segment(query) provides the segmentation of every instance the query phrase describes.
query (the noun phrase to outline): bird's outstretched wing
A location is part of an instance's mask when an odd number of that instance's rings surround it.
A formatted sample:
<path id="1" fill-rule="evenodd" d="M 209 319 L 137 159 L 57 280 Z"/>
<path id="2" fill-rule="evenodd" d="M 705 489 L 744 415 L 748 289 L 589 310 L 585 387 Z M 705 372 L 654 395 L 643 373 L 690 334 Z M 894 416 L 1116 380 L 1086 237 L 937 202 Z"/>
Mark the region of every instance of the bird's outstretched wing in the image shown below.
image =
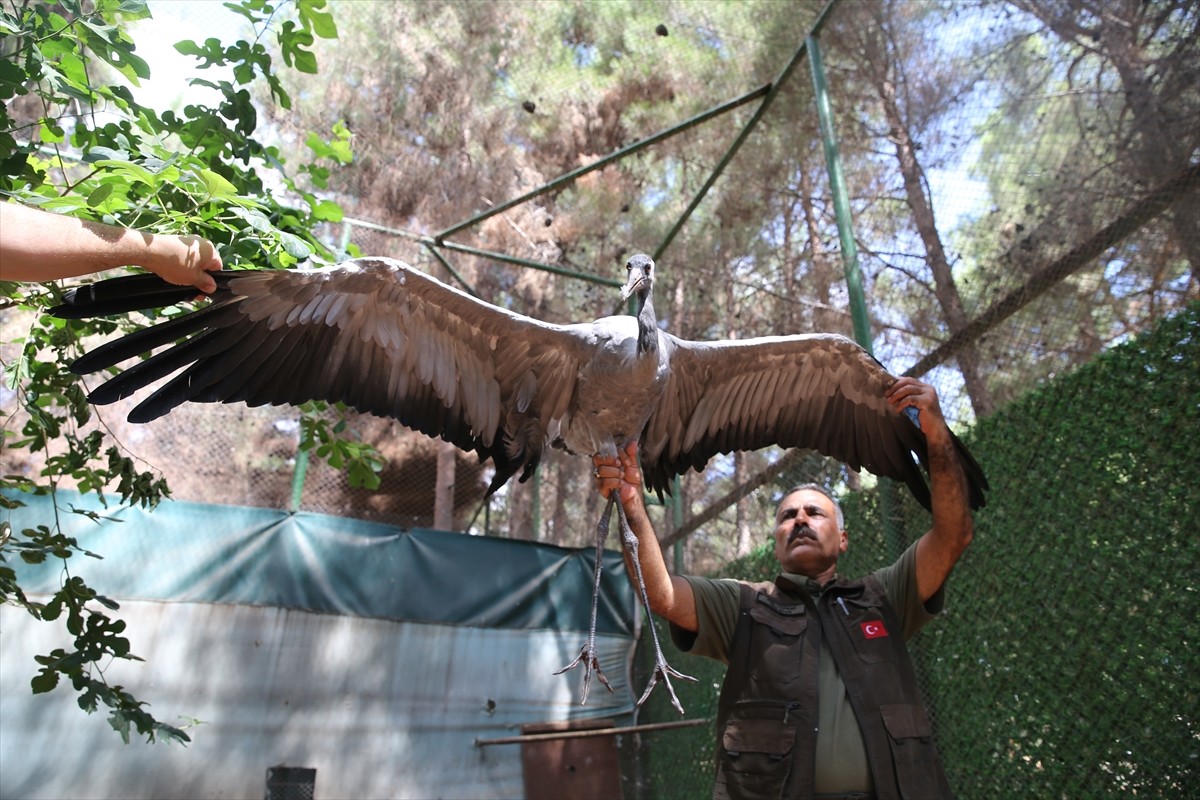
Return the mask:
<path id="1" fill-rule="evenodd" d="M 85 375 L 170 344 L 151 358 L 129 367 L 94 390 L 88 399 L 95 404 L 113 403 L 178 370 L 184 370 L 136 406 L 128 418 L 135 422 L 151 421 L 184 402 L 243 402 L 252 406 L 302 403 L 311 400 L 342 402 L 362 412 L 395 418 L 406 426 L 494 460 L 497 472 L 489 491 L 494 491 L 520 469 L 525 479 L 539 461 L 550 420 L 560 417 L 570 402 L 580 361 L 585 357 L 586 326 L 560 326 L 542 322 L 484 303 L 400 262 L 374 257 L 313 271 L 226 271 L 213 274 L 219 285 L 210 305 L 100 346 L 70 365 L 73 372 Z M 72 289 L 52 313 L 70 319 L 168 306 L 195 296 L 195 288 L 173 286 L 148 273 L 113 279 Z"/>
<path id="2" fill-rule="evenodd" d="M 859 469 L 904 482 L 919 502 L 929 508 L 930 493 L 918 461 L 927 461 L 925 438 L 910 420 L 890 409 L 883 394 L 896 381 L 869 353 L 848 338 L 831 334 L 797 335 L 706 343 L 685 340 L 663 333 L 663 345 L 670 348 L 671 373 L 664 396 L 646 426 L 640 450 L 646 487 L 661 493 L 673 477 L 692 468 L 700 471 L 715 454 L 773 446 L 810 448 Z M 986 477 L 963 445 L 955 438 L 956 448 L 968 480 L 972 507 L 979 508 L 985 503 Z"/>

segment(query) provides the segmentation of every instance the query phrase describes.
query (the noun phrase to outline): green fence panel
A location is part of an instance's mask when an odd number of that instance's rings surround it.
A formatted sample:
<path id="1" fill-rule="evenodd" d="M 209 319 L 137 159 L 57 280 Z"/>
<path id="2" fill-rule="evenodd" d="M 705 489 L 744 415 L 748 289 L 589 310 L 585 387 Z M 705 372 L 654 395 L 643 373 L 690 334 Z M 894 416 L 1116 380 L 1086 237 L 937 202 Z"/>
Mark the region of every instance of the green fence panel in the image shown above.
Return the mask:
<path id="1" fill-rule="evenodd" d="M 1200 489 L 1200 305 L 1194 305 L 1144 336 L 1116 347 L 1082 368 L 1053 380 L 980 423 L 965 438 L 992 480 L 988 506 L 976 515 L 976 538 L 949 581 L 946 611 L 911 643 L 952 785 L 960 797 L 1179 797 L 1200 785 L 1200 663 L 1196 648 L 1196 620 L 1200 618 Z M 701 726 L 646 740 L 636 754 L 644 797 L 693 799 L 712 793 L 714 731 Z M 881 565 L 885 550 L 876 492 L 861 492 L 844 503 L 851 545 L 842 563 L 847 574 L 863 574 Z M 672 653 L 672 664 L 700 680 L 676 687 L 689 717 L 714 717 L 723 665 Z M 773 556 L 766 545 L 722 571 L 723 576 L 756 579 L 773 575 Z M 929 516 L 906 496 L 901 508 L 909 540 L 925 531 Z M 678 718 L 660 693 L 647 701 L 641 723 Z M 646 647 L 639 648 L 639 669 L 647 669 Z"/>

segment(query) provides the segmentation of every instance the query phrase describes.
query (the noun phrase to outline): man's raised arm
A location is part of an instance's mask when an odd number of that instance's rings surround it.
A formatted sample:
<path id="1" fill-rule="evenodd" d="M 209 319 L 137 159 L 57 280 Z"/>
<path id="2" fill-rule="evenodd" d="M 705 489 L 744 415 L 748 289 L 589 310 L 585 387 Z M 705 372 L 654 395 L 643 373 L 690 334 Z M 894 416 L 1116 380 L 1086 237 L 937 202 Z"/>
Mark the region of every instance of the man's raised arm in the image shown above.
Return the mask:
<path id="1" fill-rule="evenodd" d="M 931 497 L 932 527 L 918 542 L 916 556 L 917 588 L 921 602 L 929 600 L 942 586 L 959 558 L 973 538 L 973 522 L 966 479 L 958 460 L 951 435 L 942 413 L 937 394 L 933 387 L 912 378 L 905 377 L 898 380 L 886 393 L 887 400 L 899 411 L 909 406 L 917 409 L 921 427 L 927 442 Z"/>

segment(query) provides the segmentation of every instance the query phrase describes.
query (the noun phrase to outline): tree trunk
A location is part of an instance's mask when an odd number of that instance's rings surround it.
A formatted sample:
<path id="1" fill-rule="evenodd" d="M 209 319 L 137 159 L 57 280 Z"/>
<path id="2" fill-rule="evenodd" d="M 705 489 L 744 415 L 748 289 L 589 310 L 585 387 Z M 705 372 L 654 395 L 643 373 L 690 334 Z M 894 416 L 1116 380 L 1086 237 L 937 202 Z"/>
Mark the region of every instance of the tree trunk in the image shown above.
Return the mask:
<path id="1" fill-rule="evenodd" d="M 1169 134 L 1163 119 L 1163 111 L 1154 88 L 1144 49 L 1138 42 L 1139 28 L 1134 19 L 1113 20 L 1113 15 L 1100 15 L 1100 45 L 1110 58 L 1121 80 L 1125 97 L 1134 120 L 1134 127 L 1141 139 L 1141 146 L 1135 149 L 1135 156 L 1146 185 L 1153 186 L 1168 180 L 1189 164 L 1190 148 Z M 1196 221 L 1200 219 L 1200 198 L 1193 193 L 1179 200 L 1175 208 L 1168 212 L 1178 247 L 1188 261 L 1193 272 L 1200 269 L 1200 238 L 1196 229 Z"/>
<path id="2" fill-rule="evenodd" d="M 968 320 L 937 227 L 932 205 L 926 192 L 925 174 L 916 154 L 916 148 L 900 108 L 895 80 L 891 77 L 895 69 L 894 56 L 889 49 L 883 33 L 889 26 L 885 15 L 891 12 L 881 5 L 873 6 L 873 15 L 878 28 L 866 35 L 865 62 L 867 76 L 880 98 L 902 177 L 907 203 L 913 215 L 913 221 L 926 252 L 926 259 L 934 281 L 933 291 L 951 336 L 966 327 Z M 961 348 L 957 360 L 976 418 L 990 415 L 995 405 L 979 368 L 980 361 L 977 348 L 971 343 Z"/>
<path id="3" fill-rule="evenodd" d="M 832 286 L 837 279 L 831 255 L 826 249 L 822 238 L 818 215 L 812 200 L 814 189 L 810 171 L 802 167 L 799 180 L 799 201 L 808 235 L 811 263 L 809 270 L 811 293 L 816 304 L 812 316 L 812 330 L 818 332 L 850 333 L 844 319 L 834 311 L 831 301 Z"/>
<path id="4" fill-rule="evenodd" d="M 537 535 L 534 530 L 532 509 L 533 505 L 532 485 L 539 477 L 535 476 L 523 484 L 515 479 L 509 481 L 507 485 L 507 494 L 506 501 L 508 530 L 506 536 L 512 539 L 537 541 Z"/>
<path id="5" fill-rule="evenodd" d="M 750 499 L 747 495 L 736 502 L 736 517 L 735 528 L 737 537 L 736 541 L 735 556 L 741 557 L 749 554 L 752 546 L 752 536 L 749 521 L 749 508 Z M 747 478 L 745 460 L 746 453 L 736 451 L 733 455 L 734 459 L 734 486 L 741 486 Z"/>
<path id="6" fill-rule="evenodd" d="M 907 127 L 901 118 L 895 95 L 895 83 L 885 79 L 877 87 L 883 102 L 903 181 L 908 204 L 913 214 L 913 219 L 925 249 L 927 261 L 934 279 L 934 292 L 945 319 L 951 335 L 963 329 L 968 321 L 937 227 L 933 209 L 925 191 L 925 176 Z M 968 344 L 958 353 L 957 360 L 976 418 L 989 416 L 994 409 L 993 401 L 980 372 L 978 352 L 974 344 Z"/>
<path id="7" fill-rule="evenodd" d="M 455 530 L 454 517 L 454 507 L 456 472 L 456 448 L 448 442 L 439 442 L 437 454 L 437 468 L 434 498 L 434 529 L 448 531 Z"/>
<path id="8" fill-rule="evenodd" d="M 1164 62 L 1152 67 L 1149 56 L 1140 40 L 1151 7 L 1138 2 L 1113 3 L 1107 0 L 1100 5 L 1079 1 L 1057 12 L 1043 3 L 1029 0 L 1012 0 L 1014 5 L 1038 19 L 1056 36 L 1085 50 L 1098 51 L 1098 55 L 1109 60 L 1120 78 L 1124 97 L 1140 142 L 1132 147 L 1140 178 L 1146 186 L 1158 185 L 1186 169 L 1195 144 L 1194 138 L 1181 140 L 1170 131 L 1151 71 L 1165 72 Z M 1200 216 L 1200 196 L 1192 193 L 1179 200 L 1168 214 L 1176 245 L 1189 263 L 1193 277 L 1200 271 L 1200 240 L 1195 225 Z M 1165 62 L 1169 57 L 1156 53 L 1154 61 Z M 1082 19 L 1096 20 L 1094 26 L 1086 27 Z"/>

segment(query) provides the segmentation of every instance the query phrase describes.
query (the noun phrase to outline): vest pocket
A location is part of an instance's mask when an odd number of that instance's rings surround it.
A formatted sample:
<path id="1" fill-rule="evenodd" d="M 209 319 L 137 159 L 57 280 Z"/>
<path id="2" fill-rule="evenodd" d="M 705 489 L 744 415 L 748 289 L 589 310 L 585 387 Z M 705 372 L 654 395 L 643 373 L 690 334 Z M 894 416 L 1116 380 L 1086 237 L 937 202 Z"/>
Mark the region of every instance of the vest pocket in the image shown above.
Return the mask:
<path id="1" fill-rule="evenodd" d="M 801 672 L 802 637 L 808 625 L 808 620 L 803 606 L 792 608 L 780 608 L 759 604 L 749 610 L 751 618 L 755 624 L 751 626 L 751 651 L 759 656 L 751 661 L 750 676 L 754 682 L 772 686 L 787 694 L 789 686 L 799 681 Z"/>
<path id="2" fill-rule="evenodd" d="M 735 706 L 723 731 L 713 800 L 758 800 L 781 797 L 792 768 L 793 756 L 799 718 L 795 712 L 799 704 L 771 701 L 740 702 Z"/>
<path id="3" fill-rule="evenodd" d="M 935 777 L 940 774 L 932 737 L 932 727 L 925 709 L 922 705 L 906 704 L 886 704 L 879 707 L 888 736 L 898 783 L 904 798 L 936 798 L 944 795 L 944 788 Z"/>

